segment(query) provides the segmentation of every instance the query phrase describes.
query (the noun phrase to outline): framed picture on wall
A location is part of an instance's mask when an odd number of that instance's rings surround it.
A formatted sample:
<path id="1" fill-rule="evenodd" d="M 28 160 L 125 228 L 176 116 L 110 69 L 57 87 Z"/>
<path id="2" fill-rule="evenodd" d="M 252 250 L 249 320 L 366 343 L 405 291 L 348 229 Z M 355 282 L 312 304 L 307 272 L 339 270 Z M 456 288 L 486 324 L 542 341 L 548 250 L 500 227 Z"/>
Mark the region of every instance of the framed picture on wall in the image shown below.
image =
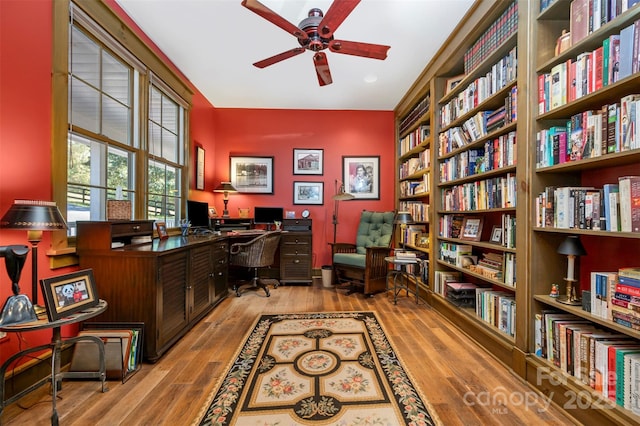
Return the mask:
<path id="1" fill-rule="evenodd" d="M 204 190 L 204 185 L 205 163 L 205 150 L 201 147 L 196 147 L 196 190 Z"/>
<path id="2" fill-rule="evenodd" d="M 323 182 L 294 182 L 293 197 L 293 204 L 302 204 L 323 205 Z"/>
<path id="3" fill-rule="evenodd" d="M 237 191 L 241 193 L 256 193 L 273 194 L 274 157 L 236 157 L 232 156 L 230 159 L 230 179 L 232 184 Z"/>
<path id="4" fill-rule="evenodd" d="M 353 195 L 357 199 L 380 199 L 380 156 L 363 157 L 349 156 L 343 156 L 343 180 L 345 187 L 345 191 Z"/>
<path id="5" fill-rule="evenodd" d="M 293 175 L 323 175 L 323 149 L 296 149 L 293 150 Z"/>

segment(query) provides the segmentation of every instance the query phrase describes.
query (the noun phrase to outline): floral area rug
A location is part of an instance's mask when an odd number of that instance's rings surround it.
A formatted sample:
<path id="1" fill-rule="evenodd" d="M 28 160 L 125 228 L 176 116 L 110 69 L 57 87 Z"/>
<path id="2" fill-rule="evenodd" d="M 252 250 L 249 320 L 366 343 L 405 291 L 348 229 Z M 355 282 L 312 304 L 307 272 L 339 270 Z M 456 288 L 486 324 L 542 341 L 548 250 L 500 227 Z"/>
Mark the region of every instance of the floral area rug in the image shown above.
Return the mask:
<path id="1" fill-rule="evenodd" d="M 301 425 L 435 425 L 437 421 L 428 410 L 427 403 L 419 394 L 390 344 L 381 325 L 373 312 L 337 312 L 293 314 L 260 315 L 228 371 L 197 418 L 198 425 L 284 426 Z"/>

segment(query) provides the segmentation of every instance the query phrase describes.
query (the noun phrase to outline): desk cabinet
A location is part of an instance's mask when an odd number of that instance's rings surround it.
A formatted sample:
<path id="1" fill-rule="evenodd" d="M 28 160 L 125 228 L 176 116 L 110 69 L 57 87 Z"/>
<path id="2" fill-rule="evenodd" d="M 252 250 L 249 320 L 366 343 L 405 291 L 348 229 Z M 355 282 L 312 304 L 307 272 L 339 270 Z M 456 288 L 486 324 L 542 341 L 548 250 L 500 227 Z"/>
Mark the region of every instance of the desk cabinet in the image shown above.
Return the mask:
<path id="1" fill-rule="evenodd" d="M 77 251 L 80 261 L 80 267 L 93 269 L 99 297 L 109 302 L 109 309 L 99 317 L 98 321 L 115 322 L 145 322 L 144 355 L 150 361 L 155 361 L 203 317 L 227 294 L 228 242 L 224 237 L 211 236 L 193 237 L 174 236 L 164 240 L 155 239 L 150 243 L 135 245 L 131 244 L 115 249 L 110 249 L 114 229 L 121 229 L 123 224 L 119 223 L 114 227 L 112 222 L 78 222 Z"/>
<path id="2" fill-rule="evenodd" d="M 301 282 L 312 283 L 312 224 L 311 219 L 284 219 L 282 224 L 284 233 L 282 233 L 280 245 L 280 282 L 284 284 L 288 282 Z"/>

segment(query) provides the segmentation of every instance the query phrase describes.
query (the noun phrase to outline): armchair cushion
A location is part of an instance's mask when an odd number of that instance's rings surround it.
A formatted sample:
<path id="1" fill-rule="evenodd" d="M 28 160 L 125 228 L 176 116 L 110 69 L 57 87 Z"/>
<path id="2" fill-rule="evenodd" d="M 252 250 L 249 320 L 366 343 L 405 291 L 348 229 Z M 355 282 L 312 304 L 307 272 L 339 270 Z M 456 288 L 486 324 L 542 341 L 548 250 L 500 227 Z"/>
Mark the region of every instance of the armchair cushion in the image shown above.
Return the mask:
<path id="1" fill-rule="evenodd" d="M 366 247 L 390 247 L 393 230 L 394 212 L 381 212 L 363 211 L 358 228 L 356 239 L 356 252 L 362 255 L 366 254 Z"/>

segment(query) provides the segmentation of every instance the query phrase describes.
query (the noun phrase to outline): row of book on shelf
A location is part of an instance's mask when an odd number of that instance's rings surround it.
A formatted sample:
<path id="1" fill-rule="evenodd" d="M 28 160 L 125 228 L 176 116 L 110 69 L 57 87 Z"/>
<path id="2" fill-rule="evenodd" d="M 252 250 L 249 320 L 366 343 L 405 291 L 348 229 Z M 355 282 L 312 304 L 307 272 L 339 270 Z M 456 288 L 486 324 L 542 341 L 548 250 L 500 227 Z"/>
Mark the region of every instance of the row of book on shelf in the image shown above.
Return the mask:
<path id="1" fill-rule="evenodd" d="M 514 294 L 503 290 L 496 290 L 490 287 L 484 287 L 464 280 L 462 274 L 457 271 L 436 271 L 434 276 L 433 291 L 458 307 L 474 309 L 476 315 L 481 319 L 509 336 L 515 337 L 516 325 L 516 306 Z"/>
<path id="2" fill-rule="evenodd" d="M 400 197 L 417 196 L 424 194 L 428 194 L 431 190 L 430 177 L 430 173 L 424 173 L 420 179 L 400 181 L 399 186 L 399 193 Z"/>
<path id="3" fill-rule="evenodd" d="M 575 60 L 569 59 L 553 66 L 549 73 L 543 73 L 538 76 L 538 109 L 541 114 L 549 111 L 613 84 L 640 71 L 640 37 L 635 36 L 640 32 L 640 19 L 621 30 L 620 34 L 614 34 L 604 39 L 602 45 L 592 51 L 580 53 Z"/>
<path id="4" fill-rule="evenodd" d="M 609 272 L 591 271 L 590 276 L 590 290 L 582 295 L 583 299 L 588 298 L 589 312 L 594 316 L 612 321 L 620 325 L 636 330 L 640 330 L 640 267 L 624 267 L 615 272 Z"/>
<path id="5" fill-rule="evenodd" d="M 403 179 L 408 177 L 414 174 L 421 172 L 430 167 L 430 152 L 428 149 L 420 152 L 414 157 L 409 158 L 405 161 L 399 166 L 399 179 Z"/>
<path id="6" fill-rule="evenodd" d="M 412 109 L 399 123 L 399 133 L 402 134 L 413 125 L 424 115 L 429 111 L 431 99 L 428 92 Z"/>
<path id="7" fill-rule="evenodd" d="M 602 26 L 621 15 L 636 4 L 640 2 L 640 0 L 571 0 L 569 13 L 571 37 L 570 39 L 573 46 L 593 32 L 598 30 Z M 554 1 L 550 0 L 541 0 L 541 11 L 550 5 Z"/>
<path id="8" fill-rule="evenodd" d="M 597 110 L 585 111 L 574 115 L 563 125 L 558 125 L 539 131 L 536 136 L 536 164 L 538 168 L 579 160 L 599 157 L 604 155 L 640 149 L 640 94 L 632 94 L 623 97 L 619 102 L 605 105 Z"/>
<path id="9" fill-rule="evenodd" d="M 487 279 L 500 282 L 515 288 L 516 284 L 516 257 L 514 253 L 506 252 L 506 253 L 486 251 L 478 254 L 474 254 L 472 245 L 455 243 L 446 241 L 439 241 L 439 259 L 444 262 L 459 268 L 471 271 Z"/>
<path id="10" fill-rule="evenodd" d="M 509 94 L 505 99 L 505 105 L 502 106 L 495 110 L 486 110 L 480 111 L 468 119 L 463 122 L 462 126 L 451 127 L 439 133 L 438 144 L 438 154 L 442 156 L 459 149 L 478 140 L 499 129 L 516 121 L 517 117 L 516 107 L 517 101 L 517 86 L 513 86 Z"/>
<path id="11" fill-rule="evenodd" d="M 480 210 L 496 208 L 515 208 L 517 190 L 515 173 L 507 173 L 506 175 L 472 182 L 445 188 L 441 192 L 441 204 L 444 210 L 453 211 L 463 211 Z"/>
<path id="12" fill-rule="evenodd" d="M 464 66 L 465 74 L 469 74 L 504 43 L 507 39 L 517 32 L 518 26 L 518 1 L 513 1 L 504 11 L 485 31 L 464 54 Z"/>
<path id="13" fill-rule="evenodd" d="M 398 153 L 401 156 L 416 147 L 422 143 L 430 137 L 430 125 L 426 124 L 422 124 L 416 129 L 412 132 L 401 138 L 398 145 L 399 149 Z"/>
<path id="14" fill-rule="evenodd" d="M 409 245 L 414 247 L 427 248 L 429 247 L 429 235 L 425 224 L 413 224 L 400 228 L 400 241 L 405 245 Z"/>
<path id="15" fill-rule="evenodd" d="M 640 232 L 640 176 L 623 176 L 618 178 L 618 183 L 612 184 L 604 184 L 603 188 L 585 187 L 559 187 L 549 186 L 536 197 L 535 208 L 535 219 L 538 227 L 549 227 L 567 229 L 581 229 L 617 232 Z"/>
<path id="16" fill-rule="evenodd" d="M 143 350 L 143 341 L 144 324 L 139 322 L 131 323 L 117 323 L 98 322 L 90 323 L 83 323 L 79 336 L 94 336 L 99 338 L 104 342 L 106 378 L 120 380 L 124 383 L 131 375 L 139 370 L 142 364 Z M 73 372 L 84 372 L 99 371 L 99 349 L 95 342 L 88 340 L 81 340 L 75 343 L 69 370 Z"/>
<path id="17" fill-rule="evenodd" d="M 636 414 L 640 414 L 640 341 L 628 335 L 604 329 L 589 321 L 569 313 L 549 309 L 535 315 L 535 354 L 547 360 L 566 374 L 574 377 L 579 381 L 600 393 L 606 398 L 619 406 L 632 411 Z"/>
<path id="18" fill-rule="evenodd" d="M 440 162 L 439 167 L 440 182 L 445 182 L 505 167 L 513 166 L 517 164 L 516 145 L 516 132 L 512 131 L 507 134 L 486 141 L 482 146 L 466 150 L 459 153 L 452 157 L 447 158 Z"/>
<path id="19" fill-rule="evenodd" d="M 517 73 L 517 69 L 516 46 L 508 54 L 491 67 L 491 69 L 484 75 L 479 77 L 470 83 L 453 98 L 446 103 L 440 106 L 440 126 L 443 128 L 448 126 L 456 120 L 479 106 L 481 103 L 506 87 L 515 84 Z M 505 110 L 509 107 L 509 116 L 514 122 L 516 109 L 517 89 L 511 96 L 511 100 L 505 99 Z"/>

